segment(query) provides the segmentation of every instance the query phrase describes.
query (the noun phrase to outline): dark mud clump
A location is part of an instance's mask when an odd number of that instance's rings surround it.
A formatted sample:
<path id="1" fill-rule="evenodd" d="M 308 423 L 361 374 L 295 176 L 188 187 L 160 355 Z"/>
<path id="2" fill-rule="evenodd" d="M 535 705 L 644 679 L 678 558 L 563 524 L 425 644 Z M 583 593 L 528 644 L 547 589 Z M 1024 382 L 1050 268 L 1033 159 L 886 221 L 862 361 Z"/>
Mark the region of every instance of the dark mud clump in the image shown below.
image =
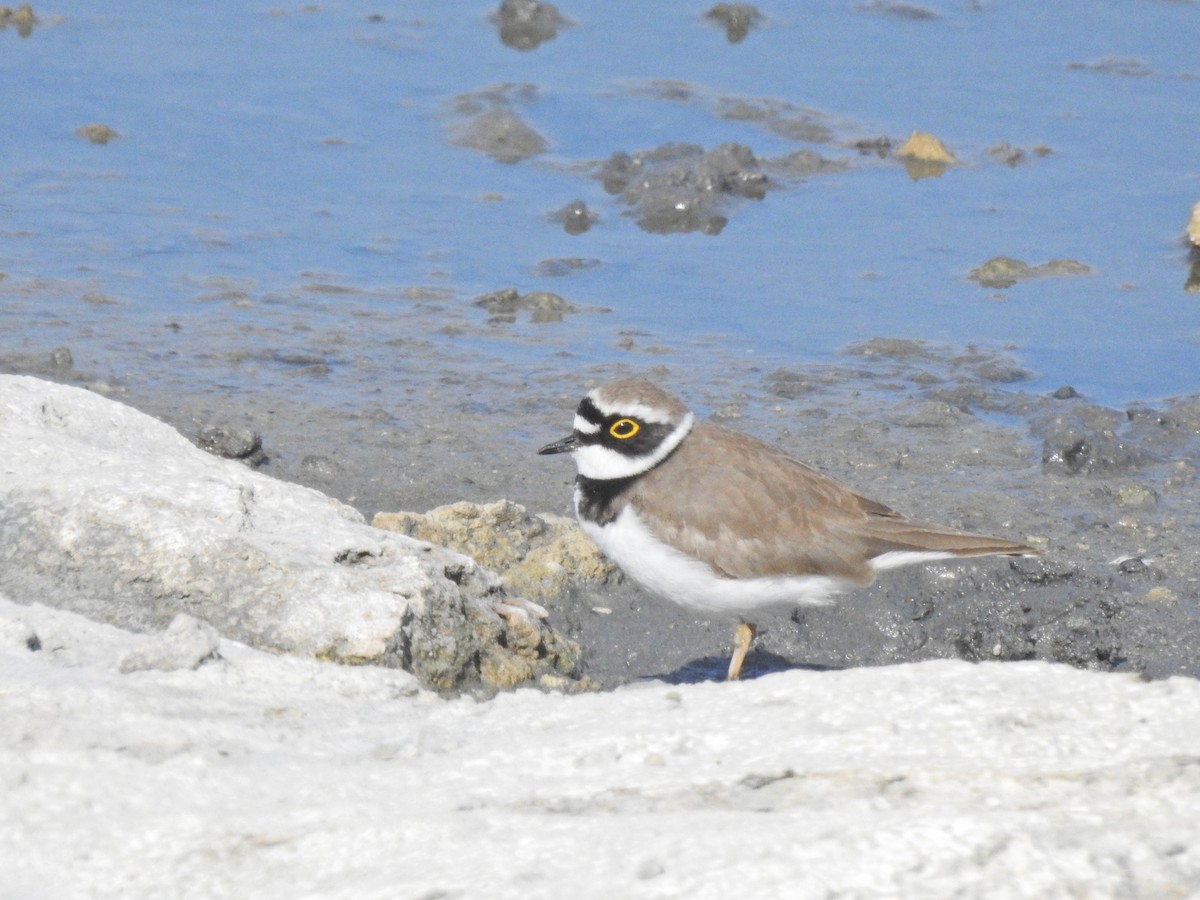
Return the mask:
<path id="1" fill-rule="evenodd" d="M 844 160 L 827 158 L 814 151 L 801 149 L 781 157 L 768 160 L 767 165 L 771 172 L 790 178 L 804 178 L 844 171 L 849 168 L 849 163 Z"/>
<path id="2" fill-rule="evenodd" d="M 1027 151 L 1022 148 L 1013 146 L 1007 142 L 1003 141 L 988 147 L 985 151 L 988 156 L 995 161 L 1011 168 L 1027 163 L 1031 157 L 1045 157 L 1050 155 L 1053 151 L 1045 145 L 1037 145 Z"/>
<path id="3" fill-rule="evenodd" d="M 941 14 L 935 10 L 928 7 L 891 0 L 872 0 L 855 7 L 861 11 L 876 14 L 890 16 L 911 21 L 935 21 L 942 18 Z"/>
<path id="4" fill-rule="evenodd" d="M 234 424 L 207 424 L 201 428 L 194 441 L 202 449 L 222 458 L 239 460 L 252 467 L 260 466 L 268 459 L 263 447 L 261 434 L 251 428 Z"/>
<path id="5" fill-rule="evenodd" d="M 518 312 L 525 311 L 530 313 L 531 321 L 535 323 L 560 322 L 566 314 L 575 312 L 579 310 L 559 295 L 549 292 L 535 291 L 521 294 L 515 289 L 509 288 L 479 296 L 473 300 L 473 304 L 489 312 L 489 323 L 510 323 L 516 321 Z"/>
<path id="6" fill-rule="evenodd" d="M 500 162 L 514 164 L 542 153 L 547 149 L 547 143 L 539 133 L 529 126 L 511 109 L 498 107 L 480 113 L 455 131 L 453 137 L 454 143 L 484 153 Z"/>
<path id="7" fill-rule="evenodd" d="M 578 235 L 587 232 L 596 222 L 598 218 L 582 200 L 576 200 L 569 203 L 551 215 L 551 219 L 562 224 L 564 231 L 572 235 Z"/>
<path id="8" fill-rule="evenodd" d="M 1073 259 L 1053 259 L 1038 265 L 1030 265 L 1018 259 L 1000 256 L 989 260 L 969 273 L 966 280 L 978 282 L 982 287 L 1001 289 L 1011 287 L 1021 281 L 1047 277 L 1067 277 L 1095 275 L 1096 271 L 1093 267 Z"/>
<path id="9" fill-rule="evenodd" d="M 621 198 L 640 227 L 651 233 L 701 232 L 712 235 L 719 234 L 728 222 L 725 212 L 738 199 L 762 200 L 771 184 L 758 159 L 747 146 L 728 142 L 711 151 L 689 144 L 669 144 L 635 154 L 616 153 L 601 166 L 598 176 L 606 191 Z"/>
<path id="10" fill-rule="evenodd" d="M 540 277 L 563 277 L 590 270 L 598 267 L 602 264 L 600 260 L 593 258 L 566 257 L 541 260 L 533 268 L 534 273 Z"/>
<path id="11" fill-rule="evenodd" d="M 519 51 L 529 51 L 555 38 L 560 30 L 573 24 L 571 20 L 562 15 L 554 4 L 533 0 L 503 0 L 499 9 L 490 16 L 497 25 L 502 43 Z"/>
<path id="12" fill-rule="evenodd" d="M 1125 77 L 1136 77 L 1140 78 L 1149 77 L 1152 73 L 1148 66 L 1142 61 L 1135 58 L 1108 56 L 1092 62 L 1073 61 L 1066 65 L 1066 70 L 1088 72 Z"/>
<path id="13" fill-rule="evenodd" d="M 731 43 L 740 43 L 748 34 L 751 29 L 759 24 L 762 17 L 760 12 L 754 5 L 745 3 L 718 3 L 712 7 L 704 14 L 705 18 L 725 29 L 727 40 Z"/>

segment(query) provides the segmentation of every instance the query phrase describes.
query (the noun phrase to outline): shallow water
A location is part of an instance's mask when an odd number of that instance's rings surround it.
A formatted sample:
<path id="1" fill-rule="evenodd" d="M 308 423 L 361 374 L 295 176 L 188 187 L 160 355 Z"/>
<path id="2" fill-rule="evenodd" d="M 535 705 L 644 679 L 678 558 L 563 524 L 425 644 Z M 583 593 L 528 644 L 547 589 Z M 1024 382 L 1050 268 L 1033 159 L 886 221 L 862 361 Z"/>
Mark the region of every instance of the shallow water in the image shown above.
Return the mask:
<path id="1" fill-rule="evenodd" d="M 7 110 L 1 153 L 3 232 L 0 331 L 9 353 L 42 354 L 66 345 L 77 369 L 137 386 L 190 393 L 294 392 L 297 371 L 312 402 L 353 410 L 459 369 L 500 367 L 572 378 L 575 368 L 618 360 L 666 362 L 699 381 L 741 359 L 823 362 L 847 343 L 878 334 L 1011 347 L 1040 390 L 1069 382 L 1099 402 L 1117 403 L 1200 390 L 1200 302 L 1183 290 L 1187 259 L 1178 238 L 1200 190 L 1197 175 L 1200 7 L 1190 2 L 925 3 L 932 19 L 901 5 L 830 3 L 762 7 L 763 22 L 736 45 L 689 4 L 559 5 L 575 24 L 528 53 L 502 45 L 487 5 L 408 2 L 397 12 L 368 3 L 280 7 L 73 3 L 35 10 L 41 21 L 28 38 L 0 31 Z M 801 179 L 778 178 L 764 199 L 732 202 L 720 235 L 646 233 L 592 175 L 597 161 L 681 141 L 711 148 L 732 140 L 771 160 L 803 148 L 848 164 L 844 171 Z M 511 164 L 453 142 L 470 121 L 463 94 L 478 108 L 508 108 L 547 140 L 547 152 Z M 606 308 L 547 323 L 490 323 L 471 298 L 505 287 L 561 293 L 573 306 Z M 937 134 L 964 164 L 915 181 L 896 160 L 858 153 L 852 141 L 888 135 L 896 146 L 915 128 Z M 1092 266 L 1096 275 L 1031 280 L 997 291 L 964 279 L 970 270 L 1001 254 L 1035 264 L 1066 257 Z M 586 234 L 570 235 L 547 214 L 581 198 L 600 219 Z M 786 139 L 768 126 L 791 118 L 818 124 L 829 136 L 815 143 Z M 575 257 L 599 262 L 563 278 L 538 274 L 540 260 Z M 92 121 L 110 125 L 120 137 L 97 146 L 74 133 Z M 1025 151 L 1025 162 L 1009 167 L 987 152 L 1001 141 Z M 772 114 L 768 122 L 723 117 L 735 101 Z"/>

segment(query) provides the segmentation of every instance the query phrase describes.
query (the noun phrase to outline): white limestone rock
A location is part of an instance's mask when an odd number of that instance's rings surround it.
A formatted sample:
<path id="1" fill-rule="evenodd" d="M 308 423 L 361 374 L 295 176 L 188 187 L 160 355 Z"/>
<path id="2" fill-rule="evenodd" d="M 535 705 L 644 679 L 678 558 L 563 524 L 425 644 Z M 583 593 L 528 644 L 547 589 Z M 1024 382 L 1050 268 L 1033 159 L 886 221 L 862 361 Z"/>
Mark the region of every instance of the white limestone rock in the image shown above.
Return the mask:
<path id="1" fill-rule="evenodd" d="M 115 661 L 155 641 L 37 604 L 16 607 L 0 595 L 0 897 L 66 900 L 192 898 L 632 898 L 918 898 L 922 900 L 1195 897 L 1200 878 L 1200 683 L 1187 677 L 1156 681 L 1037 662 L 976 664 L 950 661 L 829 671 L 798 669 L 733 683 L 667 684 L 651 680 L 610 692 L 575 697 L 516 690 L 487 703 L 438 699 L 396 669 L 329 665 L 222 641 L 221 658 L 194 669 L 121 674 Z M 31 630 L 42 637 L 39 651 L 20 638 Z"/>
<path id="2" fill-rule="evenodd" d="M 490 660 L 488 671 L 504 673 L 499 688 L 547 673 L 575 674 L 579 650 L 538 621 L 539 642 L 514 669 L 505 640 L 506 620 L 493 609 L 496 602 L 524 604 L 499 592 L 499 579 L 463 555 L 368 526 L 357 511 L 313 490 L 280 481 L 201 451 L 168 425 L 121 404 L 77 388 L 19 376 L 0 376 L 0 588 L 16 599 L 37 600 L 133 631 L 161 631 L 181 612 L 211 624 L 221 635 L 263 648 L 349 662 L 371 662 L 408 668 L 437 690 L 452 690 L 480 685 L 480 659 Z"/>

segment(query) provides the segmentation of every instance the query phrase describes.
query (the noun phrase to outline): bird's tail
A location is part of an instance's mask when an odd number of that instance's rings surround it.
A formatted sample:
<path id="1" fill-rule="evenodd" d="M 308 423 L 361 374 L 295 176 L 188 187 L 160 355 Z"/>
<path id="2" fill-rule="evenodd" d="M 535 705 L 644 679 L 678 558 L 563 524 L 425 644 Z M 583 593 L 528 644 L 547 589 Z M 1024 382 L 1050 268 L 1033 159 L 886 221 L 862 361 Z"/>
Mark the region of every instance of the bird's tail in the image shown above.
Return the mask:
<path id="1" fill-rule="evenodd" d="M 1042 551 L 1029 545 L 997 537 L 964 532 L 899 518 L 880 519 L 872 530 L 869 551 L 875 569 L 887 568 L 908 563 L 958 557 L 977 557 L 997 555 L 1019 557 L 1040 556 Z"/>

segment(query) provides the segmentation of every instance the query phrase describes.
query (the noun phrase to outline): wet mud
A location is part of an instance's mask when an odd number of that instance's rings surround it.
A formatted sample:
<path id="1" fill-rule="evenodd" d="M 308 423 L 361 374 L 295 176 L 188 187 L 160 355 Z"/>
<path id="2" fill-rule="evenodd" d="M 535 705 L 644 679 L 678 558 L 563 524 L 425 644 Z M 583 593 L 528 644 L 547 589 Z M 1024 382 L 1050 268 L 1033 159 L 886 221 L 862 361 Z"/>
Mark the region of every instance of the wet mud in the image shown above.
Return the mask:
<path id="1" fill-rule="evenodd" d="M 1045 549 L 1043 559 L 963 561 L 888 572 L 870 589 L 848 592 L 834 608 L 765 619 L 746 675 L 799 666 L 834 668 L 952 657 L 981 661 L 1046 659 L 1083 667 L 1164 675 L 1200 675 L 1200 553 L 1192 537 L 1200 531 L 1200 396 L 1115 408 L 1094 404 L 1069 385 L 1044 395 L 1021 390 L 1033 375 L 1003 351 L 880 337 L 846 347 L 836 363 L 767 365 L 727 360 L 721 376 L 698 375 L 693 368 L 635 358 L 626 363 L 564 367 L 531 377 L 527 367 L 501 363 L 432 377 L 406 396 L 353 410 L 306 401 L 302 384 L 324 376 L 303 368 L 291 396 L 242 394 L 222 402 L 131 387 L 114 389 L 118 398 L 171 423 L 202 447 L 347 501 L 365 514 L 425 511 L 452 503 L 518 502 L 533 515 L 569 516 L 574 468 L 566 461 L 535 456 L 536 448 L 568 431 L 576 402 L 588 387 L 617 374 L 636 373 L 657 379 L 687 399 L 699 414 L 780 445 L 801 460 L 914 517 L 1026 541 Z M 730 623 L 700 621 L 645 593 L 618 573 L 589 562 L 538 596 L 555 625 L 582 645 L 586 675 L 607 687 L 651 677 L 686 681 L 721 677 L 733 635 Z M 74 372 L 64 351 L 41 358 L 7 356 L 2 367 L 114 392 L 112 380 Z M 526 533 L 532 520 L 522 512 L 477 526 Z M 511 544 L 518 534 L 482 535 L 475 545 Z M 434 373 L 440 364 L 433 352 L 425 362 Z"/>

